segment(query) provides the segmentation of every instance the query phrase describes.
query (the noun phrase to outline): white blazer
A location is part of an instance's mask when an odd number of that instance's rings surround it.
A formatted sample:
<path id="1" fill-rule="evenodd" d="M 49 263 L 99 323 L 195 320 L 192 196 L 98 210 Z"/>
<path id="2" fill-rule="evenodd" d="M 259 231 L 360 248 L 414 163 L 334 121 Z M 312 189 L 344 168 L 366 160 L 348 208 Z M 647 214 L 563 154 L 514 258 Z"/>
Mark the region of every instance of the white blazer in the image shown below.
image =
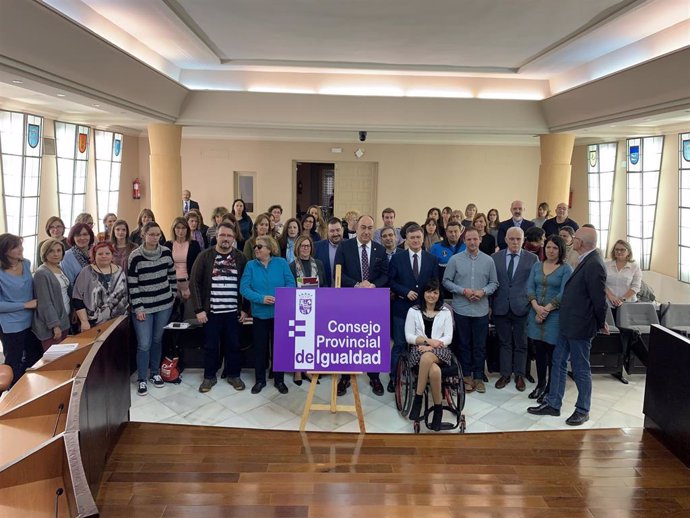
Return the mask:
<path id="1" fill-rule="evenodd" d="M 434 319 L 432 327 L 432 336 L 428 338 L 441 340 L 446 347 L 452 342 L 453 332 L 453 319 L 452 312 L 444 305 Z M 421 311 L 418 307 L 413 307 L 408 310 L 405 325 L 405 334 L 407 343 L 414 345 L 417 337 L 422 336 L 426 336 L 424 324 Z"/>

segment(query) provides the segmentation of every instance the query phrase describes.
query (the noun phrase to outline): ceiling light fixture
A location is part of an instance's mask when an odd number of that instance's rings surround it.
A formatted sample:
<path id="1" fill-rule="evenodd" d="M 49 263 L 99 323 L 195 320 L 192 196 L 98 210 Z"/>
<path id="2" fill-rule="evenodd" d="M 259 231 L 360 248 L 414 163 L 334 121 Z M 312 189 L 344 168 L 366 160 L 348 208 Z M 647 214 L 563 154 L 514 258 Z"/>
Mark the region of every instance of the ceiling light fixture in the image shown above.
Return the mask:
<path id="1" fill-rule="evenodd" d="M 62 98 L 66 97 L 66 94 L 62 93 L 57 93 L 57 95 L 56 93 L 57 97 L 61 97 Z"/>
<path id="2" fill-rule="evenodd" d="M 92 104 L 92 106 L 96 108 L 100 108 L 101 105 L 99 104 Z"/>
<path id="3" fill-rule="evenodd" d="M 18 84 L 23 84 L 23 81 L 21 80 L 15 79 L 11 81 L 13 82 L 11 83 Z"/>

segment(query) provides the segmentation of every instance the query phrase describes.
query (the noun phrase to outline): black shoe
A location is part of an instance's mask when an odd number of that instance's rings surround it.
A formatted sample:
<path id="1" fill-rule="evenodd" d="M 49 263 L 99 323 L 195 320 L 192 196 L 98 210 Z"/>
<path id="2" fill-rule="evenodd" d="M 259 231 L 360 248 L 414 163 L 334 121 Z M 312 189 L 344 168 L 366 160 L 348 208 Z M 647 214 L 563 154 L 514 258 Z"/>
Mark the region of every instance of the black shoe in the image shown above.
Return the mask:
<path id="1" fill-rule="evenodd" d="M 589 413 L 579 412 L 581 411 L 576 410 L 570 417 L 565 420 L 566 424 L 573 426 L 578 426 L 583 424 L 589 420 Z"/>
<path id="2" fill-rule="evenodd" d="M 388 383 L 387 388 L 387 392 L 392 393 L 396 392 L 395 391 L 395 382 L 392 380 L 391 379 Z"/>
<path id="3" fill-rule="evenodd" d="M 529 399 L 537 399 L 541 397 L 544 393 L 545 391 L 544 387 L 537 386 L 528 396 Z"/>
<path id="4" fill-rule="evenodd" d="M 253 394 L 259 394 L 266 385 L 266 382 L 256 382 L 254 386 L 252 387 L 251 392 Z"/>
<path id="5" fill-rule="evenodd" d="M 532 375 L 528 373 L 525 377 L 525 379 L 531 383 L 535 383 L 535 380 Z"/>
<path id="6" fill-rule="evenodd" d="M 303 381 L 302 379 L 295 379 L 293 376 L 293 383 L 298 386 L 301 386 Z"/>
<path id="7" fill-rule="evenodd" d="M 421 421 L 421 409 L 423 401 L 423 395 L 419 395 L 415 394 L 409 415 L 409 419 L 413 421 Z"/>
<path id="8" fill-rule="evenodd" d="M 337 395 L 339 396 L 343 396 L 347 393 L 347 389 L 350 385 L 350 381 L 349 378 L 341 378 L 337 386 Z"/>
<path id="9" fill-rule="evenodd" d="M 548 405 L 548 403 L 544 403 L 534 407 L 530 407 L 527 409 L 528 413 L 535 415 L 543 415 L 556 416 L 560 416 L 560 410 L 554 408 Z"/>
<path id="10" fill-rule="evenodd" d="M 384 388 L 380 380 L 381 379 L 371 379 L 370 381 L 370 385 L 372 388 L 374 394 L 378 396 L 383 396 L 384 394 Z"/>
<path id="11" fill-rule="evenodd" d="M 282 394 L 286 394 L 288 393 L 288 389 L 284 382 L 280 381 L 282 382 L 275 382 L 275 388 Z"/>
<path id="12" fill-rule="evenodd" d="M 489 381 L 489 380 L 486 374 L 483 374 L 483 379 L 484 383 L 488 383 Z"/>
<path id="13" fill-rule="evenodd" d="M 440 404 L 434 405 L 433 410 L 433 416 L 431 428 L 432 430 L 437 432 L 441 430 L 443 411 L 443 406 Z"/>

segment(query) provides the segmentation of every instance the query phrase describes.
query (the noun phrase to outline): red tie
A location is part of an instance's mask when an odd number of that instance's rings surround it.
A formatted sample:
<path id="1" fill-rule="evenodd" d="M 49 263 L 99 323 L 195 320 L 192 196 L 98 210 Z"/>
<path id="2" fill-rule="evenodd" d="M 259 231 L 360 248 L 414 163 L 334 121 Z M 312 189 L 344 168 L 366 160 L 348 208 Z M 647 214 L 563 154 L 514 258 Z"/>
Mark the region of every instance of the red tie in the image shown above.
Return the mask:
<path id="1" fill-rule="evenodd" d="M 369 262 L 366 247 L 366 245 L 362 245 L 361 263 L 362 275 L 362 281 L 368 280 L 369 274 Z"/>

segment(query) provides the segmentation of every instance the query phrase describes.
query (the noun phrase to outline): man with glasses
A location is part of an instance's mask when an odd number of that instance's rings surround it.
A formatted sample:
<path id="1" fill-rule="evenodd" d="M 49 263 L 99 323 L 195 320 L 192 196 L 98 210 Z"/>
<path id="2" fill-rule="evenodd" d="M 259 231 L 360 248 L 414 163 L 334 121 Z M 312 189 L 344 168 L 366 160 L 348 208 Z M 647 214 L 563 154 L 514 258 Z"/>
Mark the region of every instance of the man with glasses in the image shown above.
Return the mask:
<path id="1" fill-rule="evenodd" d="M 566 420 L 566 424 L 576 426 L 584 424 L 589 418 L 592 386 L 590 360 L 589 359 L 592 340 L 599 330 L 605 334 L 609 333 L 606 321 L 606 268 L 597 248 L 597 234 L 596 229 L 584 226 L 577 230 L 573 239 L 573 247 L 580 255 L 580 262 L 566 282 L 561 299 L 560 308 L 561 315 L 559 336 L 553 355 L 550 389 L 541 405 L 527 408 L 528 412 L 535 415 L 544 415 L 559 416 L 565 390 L 568 357 L 570 358 L 574 380 L 578 390 L 578 396 L 573 414 Z"/>
<path id="2" fill-rule="evenodd" d="M 245 389 L 245 383 L 241 380 L 240 331 L 239 325 L 248 315 L 242 310 L 243 302 L 238 286 L 248 259 L 234 248 L 235 230 L 230 223 L 222 222 L 218 227 L 216 237 L 217 241 L 215 247 L 207 249 L 200 253 L 194 263 L 190 278 L 191 293 L 197 320 L 204 325 L 205 342 L 204 347 L 204 378 L 199 388 L 202 393 L 209 392 L 217 382 L 217 372 L 219 368 L 219 347 L 223 344 L 225 363 L 224 370 L 228 381 L 237 392 Z"/>

